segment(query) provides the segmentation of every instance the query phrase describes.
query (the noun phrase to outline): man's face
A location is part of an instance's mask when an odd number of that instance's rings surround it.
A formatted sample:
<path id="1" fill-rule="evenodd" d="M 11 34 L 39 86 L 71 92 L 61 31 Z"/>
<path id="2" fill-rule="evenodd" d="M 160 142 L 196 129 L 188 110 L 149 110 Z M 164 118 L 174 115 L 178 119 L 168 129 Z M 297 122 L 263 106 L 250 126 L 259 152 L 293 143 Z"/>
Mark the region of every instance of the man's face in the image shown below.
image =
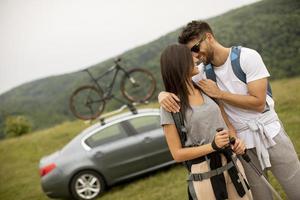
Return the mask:
<path id="1" fill-rule="evenodd" d="M 212 62 L 213 58 L 213 52 L 212 48 L 207 40 L 205 36 L 204 37 L 198 38 L 196 38 L 188 42 L 187 45 L 188 48 L 191 49 L 193 57 L 195 57 L 205 64 L 206 65 Z"/>

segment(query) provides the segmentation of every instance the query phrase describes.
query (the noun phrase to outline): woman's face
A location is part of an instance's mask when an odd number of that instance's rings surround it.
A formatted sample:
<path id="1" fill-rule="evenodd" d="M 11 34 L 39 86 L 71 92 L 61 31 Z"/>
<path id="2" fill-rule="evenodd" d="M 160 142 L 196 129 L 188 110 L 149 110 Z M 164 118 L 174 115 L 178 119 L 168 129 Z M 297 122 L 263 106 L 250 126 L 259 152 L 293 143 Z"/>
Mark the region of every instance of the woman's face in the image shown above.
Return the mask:
<path id="1" fill-rule="evenodd" d="M 199 68 L 198 70 L 197 64 L 199 60 L 198 58 L 194 57 L 193 56 L 193 60 L 194 66 L 190 69 L 192 69 L 191 72 L 191 77 L 198 74 L 199 72 Z"/>
<path id="2" fill-rule="evenodd" d="M 197 66 L 193 66 L 191 74 L 191 77 L 196 75 L 199 74 L 199 70 Z"/>

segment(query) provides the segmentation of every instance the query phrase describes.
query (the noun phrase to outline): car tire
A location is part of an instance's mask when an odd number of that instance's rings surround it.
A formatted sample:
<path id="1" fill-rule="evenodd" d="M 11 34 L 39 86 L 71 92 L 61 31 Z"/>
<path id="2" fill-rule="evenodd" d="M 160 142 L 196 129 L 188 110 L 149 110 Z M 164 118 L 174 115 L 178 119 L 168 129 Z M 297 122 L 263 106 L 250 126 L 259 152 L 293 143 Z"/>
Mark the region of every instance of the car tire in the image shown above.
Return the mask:
<path id="1" fill-rule="evenodd" d="M 106 186 L 105 183 L 104 178 L 96 172 L 91 170 L 86 170 L 78 173 L 73 177 L 71 183 L 70 187 L 72 198 L 76 199 L 77 200 L 92 200 L 100 196 L 104 191 Z"/>

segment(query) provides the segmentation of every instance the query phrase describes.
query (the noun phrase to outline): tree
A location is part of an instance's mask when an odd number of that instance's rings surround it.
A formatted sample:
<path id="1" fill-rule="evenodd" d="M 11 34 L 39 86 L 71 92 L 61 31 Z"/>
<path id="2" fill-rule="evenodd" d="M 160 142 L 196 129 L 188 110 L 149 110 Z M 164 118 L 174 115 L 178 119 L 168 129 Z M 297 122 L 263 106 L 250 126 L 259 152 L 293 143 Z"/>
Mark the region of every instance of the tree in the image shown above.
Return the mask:
<path id="1" fill-rule="evenodd" d="M 8 116 L 5 121 L 4 126 L 4 132 L 6 137 L 14 137 L 23 135 L 30 132 L 32 128 L 32 124 L 29 119 L 28 119 L 24 116 Z"/>

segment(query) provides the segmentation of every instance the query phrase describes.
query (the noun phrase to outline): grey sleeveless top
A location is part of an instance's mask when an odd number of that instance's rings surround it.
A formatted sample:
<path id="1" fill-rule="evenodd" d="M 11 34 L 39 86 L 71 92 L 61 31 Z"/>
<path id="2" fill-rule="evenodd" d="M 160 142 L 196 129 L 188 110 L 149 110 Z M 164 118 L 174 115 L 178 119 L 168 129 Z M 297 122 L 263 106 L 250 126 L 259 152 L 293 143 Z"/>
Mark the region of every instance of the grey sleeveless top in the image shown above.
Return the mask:
<path id="1" fill-rule="evenodd" d="M 226 125 L 221 114 L 219 107 L 212 99 L 203 93 L 202 94 L 204 100 L 203 104 L 195 106 L 191 106 L 191 109 L 188 109 L 185 114 L 185 121 L 184 123 L 187 130 L 187 140 L 185 144 L 186 146 L 193 145 L 201 145 L 206 144 L 212 142 L 216 132 L 216 128 L 222 128 L 227 129 Z M 171 114 L 161 107 L 160 110 L 161 121 L 161 125 L 171 124 L 175 124 Z"/>

